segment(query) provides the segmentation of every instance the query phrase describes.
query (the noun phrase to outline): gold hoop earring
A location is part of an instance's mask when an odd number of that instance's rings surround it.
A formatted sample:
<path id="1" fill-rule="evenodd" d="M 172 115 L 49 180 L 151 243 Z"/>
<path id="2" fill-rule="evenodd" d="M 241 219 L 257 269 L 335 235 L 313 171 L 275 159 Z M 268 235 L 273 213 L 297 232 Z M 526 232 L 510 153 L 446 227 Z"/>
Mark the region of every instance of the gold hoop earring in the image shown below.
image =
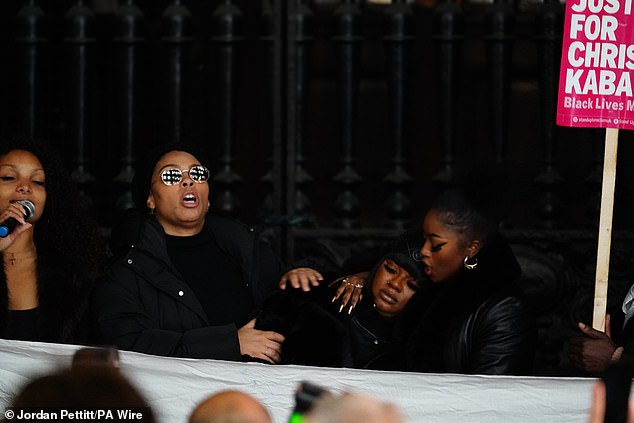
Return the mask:
<path id="1" fill-rule="evenodd" d="M 477 257 L 472 258 L 475 260 L 471 263 L 469 263 L 469 261 L 470 257 L 467 255 L 464 260 L 463 262 L 464 268 L 468 270 L 472 270 L 476 268 L 478 264 L 478 260 Z"/>

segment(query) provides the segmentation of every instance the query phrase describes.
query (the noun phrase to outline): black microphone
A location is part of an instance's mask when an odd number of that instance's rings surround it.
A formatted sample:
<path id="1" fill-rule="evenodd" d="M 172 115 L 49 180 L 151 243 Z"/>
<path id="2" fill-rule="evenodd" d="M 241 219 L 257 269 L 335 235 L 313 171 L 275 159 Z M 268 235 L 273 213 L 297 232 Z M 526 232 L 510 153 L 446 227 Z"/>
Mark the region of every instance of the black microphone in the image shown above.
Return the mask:
<path id="1" fill-rule="evenodd" d="M 3 238 L 9 235 L 21 223 L 16 219 L 11 217 L 0 224 L 0 238 Z M 31 201 L 27 200 L 20 200 L 15 202 L 22 205 L 25 214 L 24 218 L 26 222 L 34 216 L 35 212 L 35 206 Z"/>

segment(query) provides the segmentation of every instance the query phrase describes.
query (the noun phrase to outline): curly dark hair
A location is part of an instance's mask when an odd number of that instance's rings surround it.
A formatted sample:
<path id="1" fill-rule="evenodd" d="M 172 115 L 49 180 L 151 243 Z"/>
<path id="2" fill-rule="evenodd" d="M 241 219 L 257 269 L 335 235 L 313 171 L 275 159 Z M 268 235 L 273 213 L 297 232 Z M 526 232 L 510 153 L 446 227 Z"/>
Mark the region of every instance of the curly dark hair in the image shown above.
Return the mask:
<path id="1" fill-rule="evenodd" d="M 42 141 L 19 137 L 5 138 L 0 144 L 0 157 L 14 150 L 21 150 L 28 151 L 35 155 L 42 164 L 46 177 L 46 188 L 47 196 L 45 208 L 34 232 L 35 242 L 39 249 L 54 250 L 69 268 L 87 276 L 94 276 L 99 270 L 105 258 L 104 241 L 99 231 L 96 221 L 78 201 L 80 197 L 78 188 L 67 170 L 62 159 Z"/>

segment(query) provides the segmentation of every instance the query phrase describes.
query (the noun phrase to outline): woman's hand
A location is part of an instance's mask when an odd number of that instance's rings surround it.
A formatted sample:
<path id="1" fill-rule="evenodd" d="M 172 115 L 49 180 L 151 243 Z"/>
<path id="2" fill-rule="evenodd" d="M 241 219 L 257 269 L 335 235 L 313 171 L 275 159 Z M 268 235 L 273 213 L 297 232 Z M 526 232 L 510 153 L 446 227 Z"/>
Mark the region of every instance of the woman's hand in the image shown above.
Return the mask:
<path id="1" fill-rule="evenodd" d="M 294 288 L 300 288 L 304 291 L 310 291 L 311 286 L 316 287 L 323 281 L 323 276 L 314 269 L 305 267 L 291 269 L 282 276 L 279 283 L 279 288 L 283 290 L 289 285 Z"/>
<path id="2" fill-rule="evenodd" d="M 0 252 L 2 252 L 8 248 L 17 239 L 18 235 L 33 226 L 24 220 L 24 209 L 21 204 L 11 203 L 7 209 L 0 213 L 0 224 L 5 223 L 8 219 L 13 218 L 17 220 L 20 224 L 9 234 L 5 237 L 0 239 Z"/>
<path id="3" fill-rule="evenodd" d="M 282 344 L 285 339 L 283 335 L 272 331 L 262 331 L 255 328 L 255 319 L 253 319 L 237 331 L 238 335 L 240 347 L 240 351 L 242 355 L 247 355 L 254 358 L 258 358 L 273 364 L 281 362 L 281 354 Z"/>
<path id="4" fill-rule="evenodd" d="M 337 279 L 328 285 L 332 286 L 338 283 L 340 284 L 332 300 L 332 302 L 339 300 L 340 304 L 339 312 L 341 312 L 348 306 L 347 312 L 349 315 L 357 304 L 358 304 L 362 297 L 362 289 L 366 283 L 368 278 L 369 272 L 362 272 Z"/>

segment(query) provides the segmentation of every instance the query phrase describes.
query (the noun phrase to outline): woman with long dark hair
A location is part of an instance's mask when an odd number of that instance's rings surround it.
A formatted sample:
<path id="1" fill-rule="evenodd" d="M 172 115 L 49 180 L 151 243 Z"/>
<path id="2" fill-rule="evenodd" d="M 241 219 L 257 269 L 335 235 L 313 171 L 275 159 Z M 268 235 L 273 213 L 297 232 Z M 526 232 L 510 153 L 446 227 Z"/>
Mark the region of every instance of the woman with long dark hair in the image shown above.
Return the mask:
<path id="1" fill-rule="evenodd" d="M 88 306 L 90 293 L 106 253 L 97 226 L 85 209 L 78 203 L 79 193 L 60 158 L 44 145 L 30 140 L 15 138 L 0 141 L 0 223 L 7 227 L 12 218 L 18 223 L 15 229 L 0 239 L 0 251 L 2 258 L 0 265 L 0 338 L 70 343 L 77 343 L 89 340 Z M 25 208 L 20 203 L 26 201 L 34 207 L 33 216 L 25 222 Z"/>

